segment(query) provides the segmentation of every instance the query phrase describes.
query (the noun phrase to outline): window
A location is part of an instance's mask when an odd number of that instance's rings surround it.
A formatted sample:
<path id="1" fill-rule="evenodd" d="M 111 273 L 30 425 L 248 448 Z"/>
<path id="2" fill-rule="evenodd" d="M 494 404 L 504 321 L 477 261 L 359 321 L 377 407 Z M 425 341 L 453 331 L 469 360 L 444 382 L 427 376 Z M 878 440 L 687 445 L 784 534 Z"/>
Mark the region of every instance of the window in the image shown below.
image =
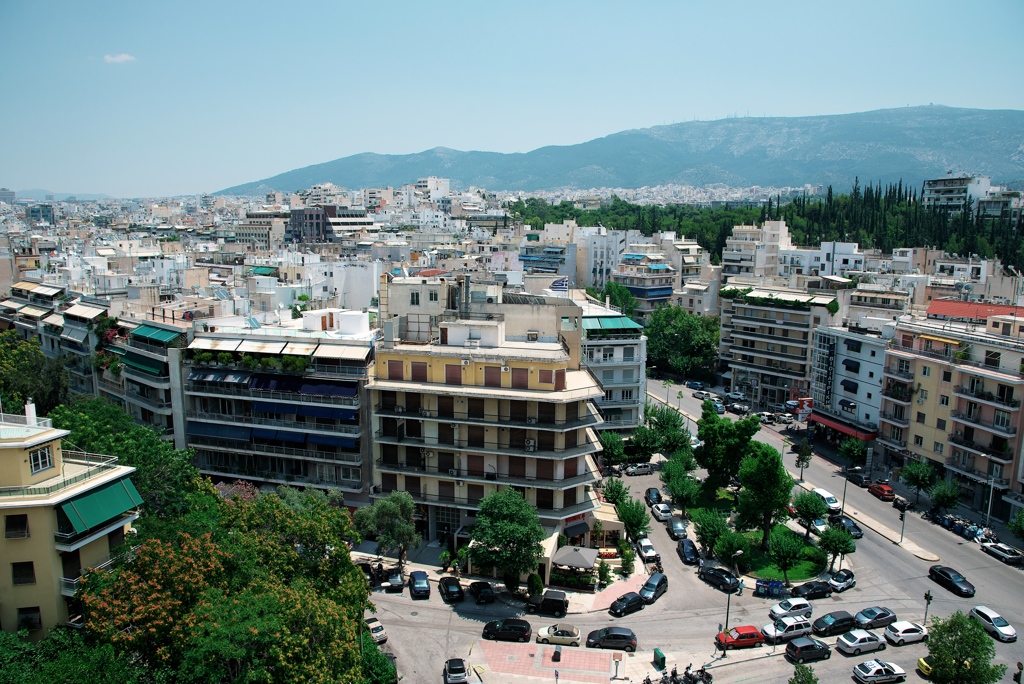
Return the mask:
<path id="1" fill-rule="evenodd" d="M 630 347 L 625 347 L 627 348 L 623 348 L 623 361 L 633 361 L 635 352 L 634 348 Z"/>
<path id="2" fill-rule="evenodd" d="M 462 368 L 461 364 L 445 364 L 445 383 L 449 385 L 462 385 Z"/>
<path id="3" fill-rule="evenodd" d="M 985 356 L 984 365 L 990 367 L 999 367 L 1001 358 L 1001 353 L 993 351 L 986 351 Z"/>
<path id="4" fill-rule="evenodd" d="M 425 362 L 410 362 L 411 376 L 411 380 L 417 382 L 428 382 L 428 364 Z M 389 368 L 389 374 L 390 372 L 390 366 Z"/>
<path id="5" fill-rule="evenodd" d="M 866 397 L 867 399 L 871 399 L 872 397 L 872 393 L 867 393 Z"/>
<path id="6" fill-rule="evenodd" d="M 875 350 L 871 350 L 870 353 L 870 357 L 875 357 L 876 353 Z"/>
<path id="7" fill-rule="evenodd" d="M 21 514 L 17 515 L 9 515 L 5 516 L 5 538 L 10 539 L 29 538 L 29 527 L 27 514 Z"/>
<path id="8" fill-rule="evenodd" d="M 614 347 L 604 347 L 602 350 L 602 360 L 607 362 L 614 360 Z"/>
<path id="9" fill-rule="evenodd" d="M 947 382 L 945 383 L 951 382 L 951 371 L 947 370 L 944 370 L 942 374 L 942 382 Z"/>
<path id="10" fill-rule="evenodd" d="M 602 370 L 602 382 L 614 382 L 614 376 L 615 370 Z"/>
<path id="11" fill-rule="evenodd" d="M 869 372 L 869 378 L 873 378 L 874 377 L 874 373 L 870 371 Z"/>
<path id="12" fill-rule="evenodd" d="M 923 389 L 919 390 L 919 398 L 923 401 L 927 401 L 928 397 L 928 392 L 929 391 Z"/>
<path id="13" fill-rule="evenodd" d="M 500 366 L 488 366 L 484 368 L 484 385 L 488 387 L 501 387 L 501 377 L 502 375 Z"/>
<path id="14" fill-rule="evenodd" d="M 543 384 L 549 384 L 553 383 L 553 370 L 543 370 L 543 369 L 539 371 L 539 382 Z"/>
<path id="15" fill-rule="evenodd" d="M 428 290 L 428 298 L 430 302 L 438 302 L 439 294 L 437 290 Z"/>
<path id="16" fill-rule="evenodd" d="M 604 400 L 607 401 L 613 401 L 614 399 L 613 394 L 613 390 L 606 390 L 604 393 Z"/>
<path id="17" fill-rule="evenodd" d="M 939 442 L 934 442 L 933 449 L 934 453 L 939 454 L 943 454 L 944 444 Z"/>
<path id="18" fill-rule="evenodd" d="M 923 440 L 922 436 L 918 435 L 916 435 L 913 440 L 915 446 L 922 446 L 923 444 Z"/>
<path id="19" fill-rule="evenodd" d="M 528 368 L 512 368 L 511 373 L 511 387 L 515 389 L 529 389 L 529 372 Z"/>
<path id="20" fill-rule="evenodd" d="M 31 631 L 41 629 L 41 613 L 39 607 L 31 607 L 27 608 L 19 608 L 17 615 L 17 629 L 26 629 Z"/>
<path id="21" fill-rule="evenodd" d="M 633 398 L 633 390 L 622 390 L 622 401 L 631 401 Z"/>
<path id="22" fill-rule="evenodd" d="M 995 427 L 1010 428 L 1010 415 L 1008 412 L 997 410 L 994 415 L 994 423 Z"/>
<path id="23" fill-rule="evenodd" d="M 925 424 L 926 422 L 926 415 L 922 412 L 917 412 L 916 417 L 916 422 L 920 424 Z"/>
<path id="24" fill-rule="evenodd" d="M 930 366 L 924 365 L 926 366 L 922 366 L 921 370 L 921 374 L 926 377 L 930 377 Z"/>
<path id="25" fill-rule="evenodd" d="M 46 469 L 53 468 L 53 462 L 50 446 L 48 445 L 30 452 L 30 458 L 31 472 L 34 474 Z"/>
<path id="26" fill-rule="evenodd" d="M 12 583 L 15 585 L 21 585 L 36 584 L 33 562 L 29 561 L 27 562 L 16 562 L 11 564 L 12 570 Z"/>
<path id="27" fill-rule="evenodd" d="M 949 404 L 949 396 L 947 395 L 940 395 L 940 405 L 943 406 L 948 406 Z"/>
<path id="28" fill-rule="evenodd" d="M 420 303 L 420 293 L 415 291 L 410 293 L 410 305 L 414 306 L 418 306 Z"/>
<path id="29" fill-rule="evenodd" d="M 937 419 L 936 424 L 936 428 L 940 430 L 945 430 L 946 428 L 946 420 L 942 419 Z"/>

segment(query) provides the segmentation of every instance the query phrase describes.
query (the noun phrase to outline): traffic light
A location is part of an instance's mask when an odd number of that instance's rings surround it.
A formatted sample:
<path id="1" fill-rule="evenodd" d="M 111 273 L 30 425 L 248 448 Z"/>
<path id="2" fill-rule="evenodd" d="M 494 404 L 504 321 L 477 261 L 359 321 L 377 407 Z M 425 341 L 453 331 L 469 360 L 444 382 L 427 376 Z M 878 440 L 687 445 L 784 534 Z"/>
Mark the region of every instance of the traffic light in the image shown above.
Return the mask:
<path id="1" fill-rule="evenodd" d="M 1021 684 L 1022 680 L 1022 671 L 1024 671 L 1024 663 L 1019 662 L 1018 660 L 1017 667 L 1018 668 L 1017 672 L 1013 674 L 1012 679 L 1016 684 Z"/>
<path id="2" fill-rule="evenodd" d="M 899 517 L 900 521 L 904 521 L 905 517 L 905 516 L 904 512 L 900 512 Z"/>

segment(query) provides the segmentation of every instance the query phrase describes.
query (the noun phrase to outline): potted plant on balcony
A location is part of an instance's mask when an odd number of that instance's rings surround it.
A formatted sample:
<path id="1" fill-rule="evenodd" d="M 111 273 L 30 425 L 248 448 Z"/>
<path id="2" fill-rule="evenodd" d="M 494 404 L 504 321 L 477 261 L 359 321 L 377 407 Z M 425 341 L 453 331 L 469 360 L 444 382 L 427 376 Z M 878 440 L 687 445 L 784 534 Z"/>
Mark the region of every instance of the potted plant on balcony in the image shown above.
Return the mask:
<path id="1" fill-rule="evenodd" d="M 217 356 L 217 361 L 220 365 L 225 366 L 234 366 L 235 362 L 234 355 L 230 352 L 220 352 Z"/>
<path id="2" fill-rule="evenodd" d="M 212 352 L 208 351 L 203 351 L 195 355 L 195 360 L 202 365 L 209 365 L 213 360 L 213 356 Z"/>
<path id="3" fill-rule="evenodd" d="M 255 357 L 248 355 L 243 355 L 241 359 L 240 363 L 243 368 L 247 370 L 254 370 L 258 367 L 259 363 Z"/>

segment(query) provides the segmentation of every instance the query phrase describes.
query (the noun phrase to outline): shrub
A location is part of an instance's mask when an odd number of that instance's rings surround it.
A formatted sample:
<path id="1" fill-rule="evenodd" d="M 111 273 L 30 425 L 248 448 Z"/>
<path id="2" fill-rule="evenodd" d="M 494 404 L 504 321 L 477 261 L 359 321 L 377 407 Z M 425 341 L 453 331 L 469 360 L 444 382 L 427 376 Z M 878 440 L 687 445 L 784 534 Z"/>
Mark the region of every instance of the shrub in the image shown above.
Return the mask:
<path id="1" fill-rule="evenodd" d="M 805 559 L 814 563 L 820 567 L 824 566 L 828 561 L 828 554 L 823 550 L 817 547 L 811 547 L 809 546 L 804 548 L 803 552 L 803 556 Z"/>
<path id="2" fill-rule="evenodd" d="M 217 356 L 217 360 L 219 364 L 227 366 L 228 365 L 233 365 L 235 361 L 234 356 L 231 352 L 220 352 Z"/>
<path id="3" fill-rule="evenodd" d="M 714 546 L 714 553 L 722 562 L 731 565 L 735 564 L 738 570 L 744 575 L 749 568 L 750 558 L 750 542 L 744 535 L 734 531 L 727 531 L 719 537 Z M 737 559 L 732 557 L 739 551 L 743 552 Z"/>
<path id="4" fill-rule="evenodd" d="M 447 569 L 451 564 L 452 556 L 451 558 L 451 553 L 447 551 L 442 551 L 439 556 L 439 562 L 442 569 Z"/>
<path id="5" fill-rule="evenodd" d="M 635 560 L 635 553 L 631 547 L 626 543 L 623 549 L 622 547 L 621 564 L 622 572 L 626 575 L 630 575 L 633 573 Z"/>
<path id="6" fill-rule="evenodd" d="M 598 577 L 601 584 L 606 586 L 610 584 L 612 580 L 612 573 L 610 565 L 602 559 L 598 566 Z"/>
<path id="7" fill-rule="evenodd" d="M 528 576 L 527 587 L 527 593 L 531 596 L 542 594 L 544 590 L 544 584 L 540 577 L 537 573 L 533 573 Z"/>
<path id="8" fill-rule="evenodd" d="M 214 359 L 212 352 L 206 351 L 199 352 L 195 356 L 195 360 L 204 364 L 209 363 Z"/>
<path id="9" fill-rule="evenodd" d="M 240 363 L 242 367 L 248 370 L 255 370 L 259 364 L 258 360 L 254 357 L 247 355 L 243 355 Z"/>

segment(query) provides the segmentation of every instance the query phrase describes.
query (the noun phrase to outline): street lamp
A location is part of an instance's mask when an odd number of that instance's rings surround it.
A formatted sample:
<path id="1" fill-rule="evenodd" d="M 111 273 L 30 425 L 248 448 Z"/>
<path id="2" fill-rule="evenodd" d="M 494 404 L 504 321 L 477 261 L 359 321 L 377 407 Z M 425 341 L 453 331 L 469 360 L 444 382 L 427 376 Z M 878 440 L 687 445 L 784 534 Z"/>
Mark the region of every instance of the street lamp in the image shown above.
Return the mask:
<path id="1" fill-rule="evenodd" d="M 725 622 L 724 633 L 728 632 L 729 619 L 731 606 L 731 591 L 727 595 L 727 612 Z M 734 565 L 735 570 L 735 560 L 744 553 L 742 549 L 736 551 L 732 556 L 730 560 Z M 723 650 L 723 657 L 727 656 L 727 651 Z"/>
<path id="2" fill-rule="evenodd" d="M 840 515 L 844 514 L 845 506 L 845 498 L 848 481 L 848 475 L 851 473 L 857 473 L 861 471 L 861 466 L 854 466 L 854 467 L 846 469 L 846 474 L 847 476 L 844 482 L 844 486 L 843 491 L 841 508 Z"/>

